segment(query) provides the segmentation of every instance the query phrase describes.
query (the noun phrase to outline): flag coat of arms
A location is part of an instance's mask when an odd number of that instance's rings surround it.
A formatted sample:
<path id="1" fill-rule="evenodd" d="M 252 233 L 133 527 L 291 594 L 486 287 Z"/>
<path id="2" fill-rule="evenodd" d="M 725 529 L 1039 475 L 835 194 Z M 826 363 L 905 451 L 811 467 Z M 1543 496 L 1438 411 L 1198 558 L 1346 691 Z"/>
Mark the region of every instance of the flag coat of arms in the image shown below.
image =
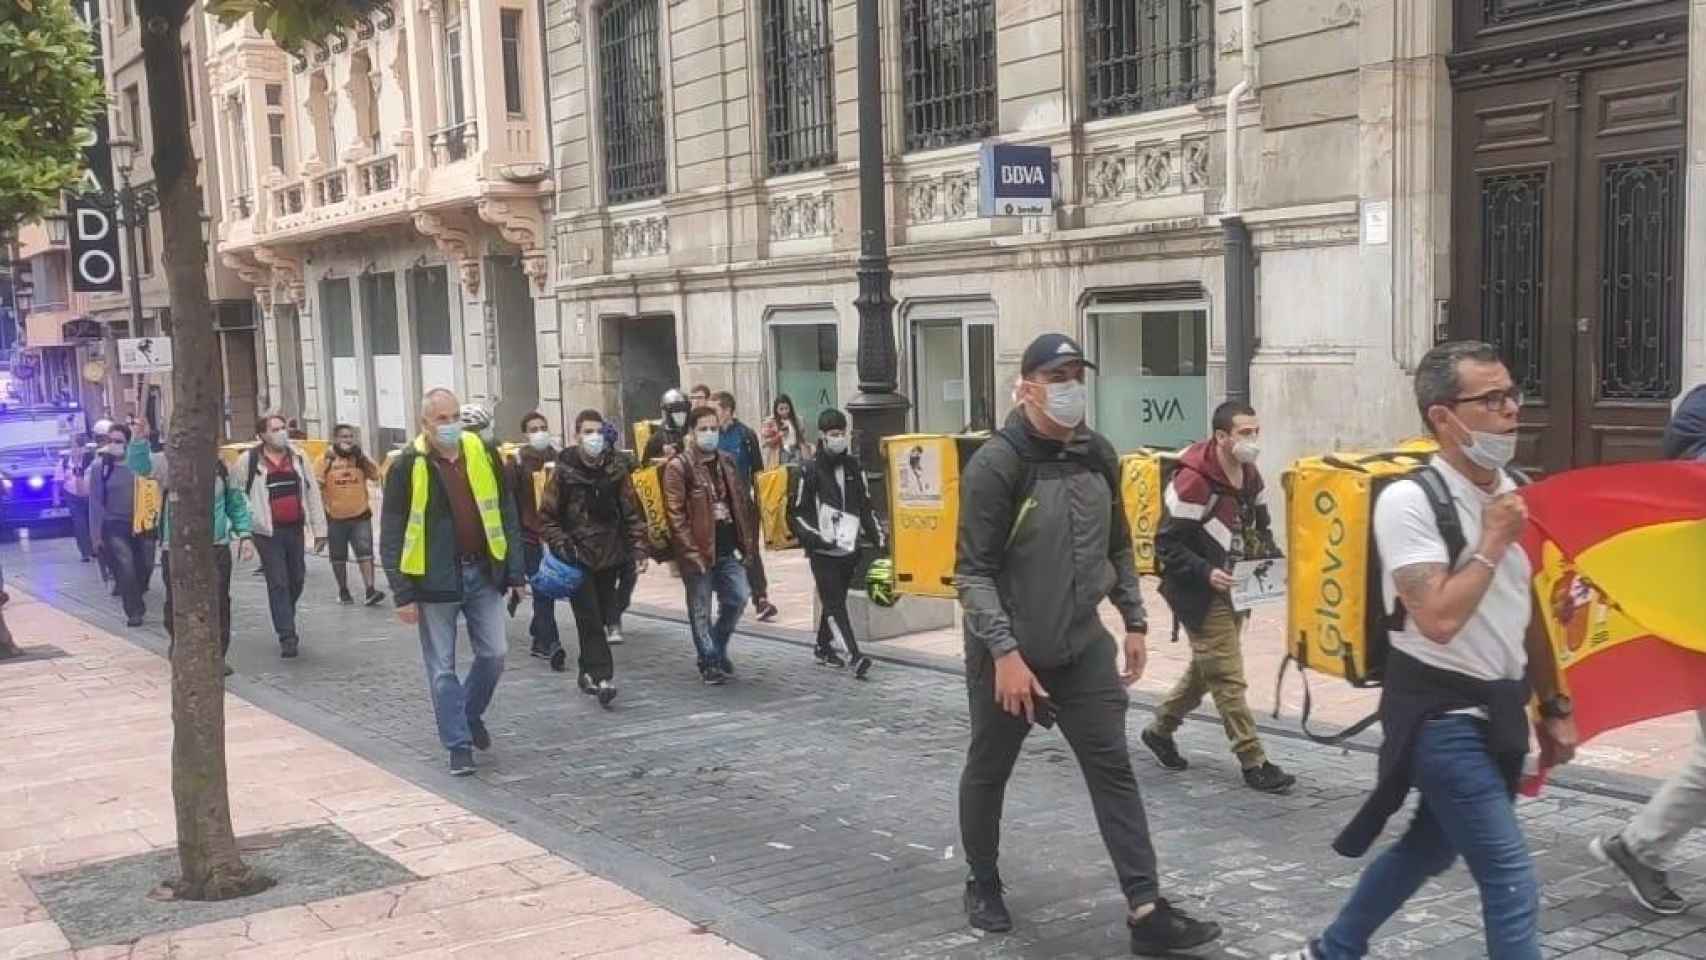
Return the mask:
<path id="1" fill-rule="evenodd" d="M 1659 716 L 1706 707 L 1706 462 L 1673 461 L 1606 466 L 1570 471 L 1522 489 L 1531 517 L 1522 545 L 1531 561 L 1536 608 L 1556 659 L 1563 691 L 1571 697 L 1580 742 L 1612 729 Z"/>

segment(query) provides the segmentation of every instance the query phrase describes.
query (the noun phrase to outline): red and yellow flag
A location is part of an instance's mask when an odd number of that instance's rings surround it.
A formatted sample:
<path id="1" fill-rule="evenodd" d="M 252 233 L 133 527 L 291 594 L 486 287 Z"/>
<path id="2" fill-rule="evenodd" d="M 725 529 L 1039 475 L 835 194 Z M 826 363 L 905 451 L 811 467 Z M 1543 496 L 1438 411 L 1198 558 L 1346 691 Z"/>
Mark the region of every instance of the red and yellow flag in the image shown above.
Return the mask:
<path id="1" fill-rule="evenodd" d="M 1572 699 L 1579 737 L 1583 743 L 1600 733 L 1642 720 L 1706 706 L 1706 463 L 1673 461 L 1608 466 L 1569 471 L 1523 489 L 1531 517 L 1523 544 L 1533 567 L 1535 596 L 1560 669 L 1563 688 Z"/>

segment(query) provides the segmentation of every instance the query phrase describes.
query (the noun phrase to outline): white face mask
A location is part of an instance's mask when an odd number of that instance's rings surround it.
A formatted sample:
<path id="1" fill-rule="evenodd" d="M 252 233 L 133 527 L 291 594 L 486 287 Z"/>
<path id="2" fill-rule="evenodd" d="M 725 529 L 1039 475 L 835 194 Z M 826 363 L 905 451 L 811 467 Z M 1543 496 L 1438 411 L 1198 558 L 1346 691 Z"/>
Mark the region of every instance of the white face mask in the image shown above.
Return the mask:
<path id="1" fill-rule="evenodd" d="M 285 430 L 274 430 L 267 434 L 267 442 L 276 449 L 283 449 L 288 443 L 288 432 Z"/>
<path id="2" fill-rule="evenodd" d="M 840 455 L 846 453 L 849 447 L 849 438 L 845 435 L 838 436 L 826 436 L 824 440 L 825 447 L 831 454 Z"/>
<path id="3" fill-rule="evenodd" d="M 111 442 L 107 449 L 107 453 L 114 458 L 121 458 L 126 456 L 126 444 L 122 442 Z"/>
<path id="4" fill-rule="evenodd" d="M 585 454 L 590 457 L 597 458 L 604 452 L 606 440 L 600 432 L 580 435 L 580 444 Z"/>
<path id="5" fill-rule="evenodd" d="M 705 452 L 711 452 L 718 449 L 720 438 L 720 432 L 715 429 L 702 429 L 697 431 L 695 437 L 698 447 Z"/>
<path id="6" fill-rule="evenodd" d="M 1468 429 L 1470 440 L 1461 446 L 1462 452 L 1473 463 L 1485 470 L 1494 471 L 1504 469 L 1514 458 L 1517 450 L 1518 438 L 1517 433 L 1499 434 Z"/>
<path id="7" fill-rule="evenodd" d="M 1260 456 L 1261 448 L 1259 441 L 1249 439 L 1236 440 L 1232 449 L 1233 457 L 1243 464 L 1254 464 Z"/>
<path id="8" fill-rule="evenodd" d="M 529 435 L 529 443 L 532 448 L 537 451 L 544 451 L 549 449 L 551 445 L 551 435 L 546 431 L 535 431 Z"/>
<path id="9" fill-rule="evenodd" d="M 1044 414 L 1062 427 L 1074 428 L 1083 422 L 1088 402 L 1088 387 L 1085 382 L 1072 380 L 1062 382 L 1041 384 L 1045 388 Z"/>
<path id="10" fill-rule="evenodd" d="M 669 418 L 672 422 L 675 428 L 678 430 L 684 427 L 686 422 L 687 413 L 683 411 L 669 413 Z"/>

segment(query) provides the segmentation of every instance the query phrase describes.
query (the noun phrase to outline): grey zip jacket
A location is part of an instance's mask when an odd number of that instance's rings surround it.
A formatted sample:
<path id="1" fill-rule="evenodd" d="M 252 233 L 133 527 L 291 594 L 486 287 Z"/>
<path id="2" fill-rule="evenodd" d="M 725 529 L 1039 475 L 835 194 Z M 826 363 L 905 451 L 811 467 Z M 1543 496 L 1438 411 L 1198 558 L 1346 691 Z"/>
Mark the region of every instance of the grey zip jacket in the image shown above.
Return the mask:
<path id="1" fill-rule="evenodd" d="M 1019 440 L 1018 449 L 1000 435 L 992 436 L 970 459 L 961 478 L 955 581 L 963 609 L 967 646 L 978 640 L 997 658 L 1017 648 L 1031 667 L 1053 667 L 1071 662 L 1109 636 L 1096 611 L 1103 598 L 1112 598 L 1129 633 L 1147 631 L 1130 533 L 1117 491 L 1103 468 L 1117 477 L 1117 454 L 1107 439 L 1081 425 L 1064 445 L 1034 433 L 1022 411 L 1013 411 L 1002 433 Z M 1033 481 L 1029 495 L 1024 494 L 1027 465 Z"/>

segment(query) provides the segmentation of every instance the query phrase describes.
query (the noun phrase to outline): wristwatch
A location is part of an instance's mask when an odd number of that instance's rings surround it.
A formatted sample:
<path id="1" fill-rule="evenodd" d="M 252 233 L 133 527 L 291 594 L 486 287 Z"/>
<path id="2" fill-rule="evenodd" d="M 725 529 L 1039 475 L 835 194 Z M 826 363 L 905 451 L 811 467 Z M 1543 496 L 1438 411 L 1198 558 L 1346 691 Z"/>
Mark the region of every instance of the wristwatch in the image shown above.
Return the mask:
<path id="1" fill-rule="evenodd" d="M 1539 712 L 1542 717 L 1548 719 L 1567 719 L 1573 715 L 1573 705 L 1570 697 L 1560 694 L 1539 702 Z"/>

